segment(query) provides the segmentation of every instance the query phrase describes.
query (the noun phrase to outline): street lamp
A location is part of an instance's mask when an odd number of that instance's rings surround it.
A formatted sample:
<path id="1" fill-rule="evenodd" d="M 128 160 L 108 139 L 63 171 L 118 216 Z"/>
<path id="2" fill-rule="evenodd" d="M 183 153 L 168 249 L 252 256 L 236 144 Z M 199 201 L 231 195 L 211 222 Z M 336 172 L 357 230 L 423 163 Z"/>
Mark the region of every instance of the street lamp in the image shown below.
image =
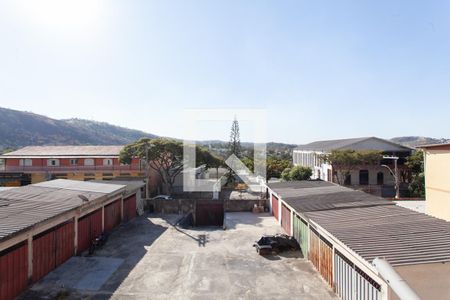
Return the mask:
<path id="1" fill-rule="evenodd" d="M 380 166 L 387 168 L 393 177 L 394 177 L 395 187 L 396 192 L 395 199 L 399 199 L 400 197 L 399 189 L 398 162 L 397 164 L 399 157 L 393 156 L 383 156 L 383 159 L 387 159 L 394 160 L 394 171 L 388 166 L 383 164 L 383 165 Z"/>

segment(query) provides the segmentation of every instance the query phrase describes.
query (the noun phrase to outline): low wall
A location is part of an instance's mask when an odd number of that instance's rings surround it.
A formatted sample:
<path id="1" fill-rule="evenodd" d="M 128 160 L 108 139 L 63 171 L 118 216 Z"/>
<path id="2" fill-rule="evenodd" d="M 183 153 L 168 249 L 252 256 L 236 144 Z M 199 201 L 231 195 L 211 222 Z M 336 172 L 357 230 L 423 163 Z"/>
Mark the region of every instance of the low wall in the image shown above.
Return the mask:
<path id="1" fill-rule="evenodd" d="M 225 211 L 228 212 L 237 212 L 252 211 L 252 210 L 255 205 L 260 206 L 267 207 L 268 209 L 269 205 L 268 200 L 264 199 L 260 199 L 258 200 L 229 200 L 225 201 Z"/>
<path id="2" fill-rule="evenodd" d="M 177 214 L 184 215 L 190 212 L 193 212 L 196 203 L 196 199 L 176 199 L 172 200 L 156 199 L 158 200 L 152 199 L 144 199 L 144 207 L 145 211 L 156 212 L 154 213 L 171 214 Z"/>
<path id="3" fill-rule="evenodd" d="M 195 206 L 198 201 L 202 202 L 215 201 L 220 201 L 218 200 L 188 199 L 184 199 L 166 200 L 160 199 L 156 200 L 150 199 L 145 199 L 144 202 L 144 207 L 145 211 L 151 211 L 156 213 L 171 214 L 178 214 L 183 215 L 194 211 Z M 252 211 L 252 210 L 256 203 L 257 206 L 269 207 L 268 200 L 264 199 L 257 200 L 228 200 L 224 201 L 225 212 L 237 212 Z"/>

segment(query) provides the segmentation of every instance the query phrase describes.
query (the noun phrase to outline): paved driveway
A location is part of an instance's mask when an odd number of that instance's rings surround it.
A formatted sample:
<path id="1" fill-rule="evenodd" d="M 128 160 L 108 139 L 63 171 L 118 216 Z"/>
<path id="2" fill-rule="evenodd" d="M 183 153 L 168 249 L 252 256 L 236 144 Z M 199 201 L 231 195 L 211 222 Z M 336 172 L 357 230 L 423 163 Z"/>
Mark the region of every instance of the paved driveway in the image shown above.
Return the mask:
<path id="1" fill-rule="evenodd" d="M 251 244 L 263 234 L 271 234 L 281 231 L 274 219 L 266 214 L 238 213 L 227 213 L 226 218 L 227 230 L 208 228 L 185 230 L 171 226 L 177 217 L 141 217 L 115 231 L 110 237 L 106 246 L 91 257 L 77 257 L 73 258 L 32 287 L 22 298 L 35 298 L 58 295 L 69 299 L 73 298 L 154 299 L 335 299 L 334 294 L 322 280 L 309 262 L 302 258 L 300 252 L 291 252 L 280 256 L 265 258 L 256 254 Z"/>

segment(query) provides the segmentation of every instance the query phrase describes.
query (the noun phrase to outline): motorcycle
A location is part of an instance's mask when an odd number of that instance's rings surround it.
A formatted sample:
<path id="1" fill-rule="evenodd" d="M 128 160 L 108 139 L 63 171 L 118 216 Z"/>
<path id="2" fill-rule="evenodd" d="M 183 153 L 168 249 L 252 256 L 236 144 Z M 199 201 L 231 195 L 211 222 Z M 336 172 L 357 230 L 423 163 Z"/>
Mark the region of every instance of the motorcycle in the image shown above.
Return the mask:
<path id="1" fill-rule="evenodd" d="M 90 247 L 89 248 L 89 254 L 92 255 L 95 251 L 97 249 L 102 247 L 106 242 L 108 237 L 107 234 L 103 233 L 102 233 L 93 240 Z"/>

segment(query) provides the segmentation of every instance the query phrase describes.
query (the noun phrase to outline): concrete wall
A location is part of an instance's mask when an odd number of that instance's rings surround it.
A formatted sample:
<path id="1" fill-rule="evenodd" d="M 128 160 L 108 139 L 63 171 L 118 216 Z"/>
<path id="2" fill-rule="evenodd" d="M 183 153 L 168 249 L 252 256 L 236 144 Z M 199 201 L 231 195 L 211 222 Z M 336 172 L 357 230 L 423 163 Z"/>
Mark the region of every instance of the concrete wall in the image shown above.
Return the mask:
<path id="1" fill-rule="evenodd" d="M 427 204 L 426 206 L 427 214 L 449 221 L 450 221 L 450 183 L 448 177 L 448 173 L 450 169 L 450 149 L 448 150 L 425 150 L 425 175 L 426 197 Z"/>
<path id="2" fill-rule="evenodd" d="M 167 200 L 157 199 L 159 200 L 147 199 L 144 203 L 146 211 L 149 211 L 152 206 L 154 213 L 175 214 L 186 214 L 193 211 L 196 201 L 220 201 L 207 199 L 209 200 L 190 198 L 192 199 L 181 199 Z M 269 207 L 268 200 L 263 199 L 261 200 L 226 200 L 224 203 L 226 213 L 227 212 L 241 212 L 246 211 L 251 212 L 255 204 L 259 206 Z"/>
<path id="3" fill-rule="evenodd" d="M 421 299 L 428 299 L 439 300 L 450 299 L 450 262 L 445 263 L 424 264 L 418 265 L 394 267 L 399 274 L 415 291 L 419 295 Z M 391 290 L 389 299 L 399 299 Z"/>
<path id="4" fill-rule="evenodd" d="M 263 199 L 259 200 L 229 200 L 225 201 L 225 211 L 228 212 L 242 212 L 246 211 L 251 212 L 256 203 L 257 206 L 263 206 L 268 209 L 269 209 L 270 203 L 269 205 L 269 200 Z"/>

